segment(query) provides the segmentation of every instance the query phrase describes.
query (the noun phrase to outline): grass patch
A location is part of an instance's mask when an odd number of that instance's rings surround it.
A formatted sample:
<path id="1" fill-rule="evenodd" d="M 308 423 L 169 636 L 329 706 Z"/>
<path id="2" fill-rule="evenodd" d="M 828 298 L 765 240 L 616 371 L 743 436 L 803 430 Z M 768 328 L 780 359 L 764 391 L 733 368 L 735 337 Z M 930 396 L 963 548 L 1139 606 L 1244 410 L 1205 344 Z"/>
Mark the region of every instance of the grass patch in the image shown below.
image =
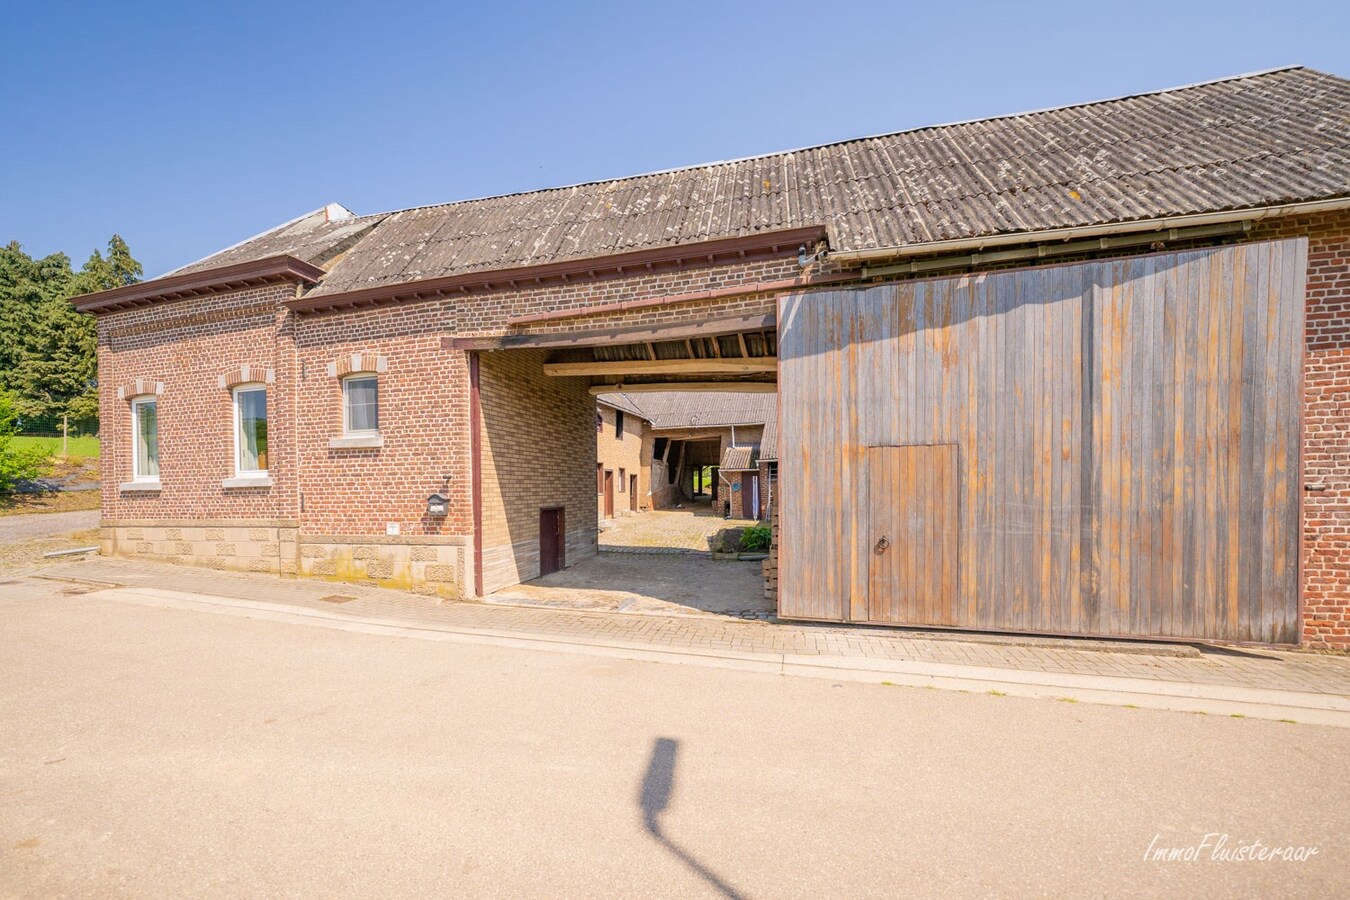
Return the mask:
<path id="1" fill-rule="evenodd" d="M 1007 696 L 1007 693 L 997 690 L 990 690 L 988 695 L 996 696 L 1000 697 Z"/>
<path id="2" fill-rule="evenodd" d="M 100 452 L 100 442 L 97 436 L 73 436 L 69 438 L 68 455 L 71 460 L 98 459 Z M 55 456 L 60 456 L 64 444 L 61 437 L 17 435 L 11 438 L 12 446 L 17 448 L 40 447 Z"/>

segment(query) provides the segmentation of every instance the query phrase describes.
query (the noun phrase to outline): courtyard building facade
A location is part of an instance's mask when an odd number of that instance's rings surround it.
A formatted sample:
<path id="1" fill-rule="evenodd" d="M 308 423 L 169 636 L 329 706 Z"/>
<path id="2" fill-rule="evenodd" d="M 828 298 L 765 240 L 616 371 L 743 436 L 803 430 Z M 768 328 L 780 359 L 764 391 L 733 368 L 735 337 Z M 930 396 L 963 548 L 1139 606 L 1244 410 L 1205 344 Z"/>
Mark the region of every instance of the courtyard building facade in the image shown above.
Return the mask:
<path id="1" fill-rule="evenodd" d="M 367 216 L 332 204 L 160 278 L 75 299 L 98 323 L 103 482 L 102 552 L 198 565 L 381 584 L 448 598 L 472 597 L 567 567 L 596 552 L 606 467 L 613 471 L 615 508 L 662 504 L 655 463 L 670 466 L 660 427 L 596 396 L 703 392 L 764 394 L 777 415 L 738 435 L 708 463 L 737 471 L 738 509 L 776 520 L 774 583 L 780 615 L 807 620 L 1350 647 L 1350 104 L 1350 82 L 1309 69 L 1291 68 L 1132 97 L 901 133 L 612 181 Z M 614 433 L 621 412 L 637 464 L 598 461 L 597 428 Z"/>

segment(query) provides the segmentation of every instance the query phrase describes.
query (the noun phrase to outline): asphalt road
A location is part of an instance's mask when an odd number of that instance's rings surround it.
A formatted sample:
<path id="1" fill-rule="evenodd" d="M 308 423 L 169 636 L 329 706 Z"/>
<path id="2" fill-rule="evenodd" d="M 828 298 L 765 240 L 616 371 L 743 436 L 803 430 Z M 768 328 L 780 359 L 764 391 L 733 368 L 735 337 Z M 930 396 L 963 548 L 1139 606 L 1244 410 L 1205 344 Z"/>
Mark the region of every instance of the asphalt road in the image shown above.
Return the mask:
<path id="1" fill-rule="evenodd" d="M 1350 819 L 1350 733 L 1342 729 L 808 679 L 348 633 L 310 626 L 114 603 L 51 582 L 0 585 L 0 896 L 719 896 L 780 897 L 1108 895 L 1331 896 L 1344 891 Z M 1212 831 L 1237 844 L 1316 846 L 1317 854 L 1304 862 L 1215 862 L 1208 847 L 1196 862 L 1146 862 L 1147 848 L 1196 846 Z"/>
<path id="2" fill-rule="evenodd" d="M 100 510 L 80 510 L 68 512 L 25 514 L 6 516 L 0 516 L 0 544 L 15 542 L 36 538 L 50 537 L 99 527 Z"/>

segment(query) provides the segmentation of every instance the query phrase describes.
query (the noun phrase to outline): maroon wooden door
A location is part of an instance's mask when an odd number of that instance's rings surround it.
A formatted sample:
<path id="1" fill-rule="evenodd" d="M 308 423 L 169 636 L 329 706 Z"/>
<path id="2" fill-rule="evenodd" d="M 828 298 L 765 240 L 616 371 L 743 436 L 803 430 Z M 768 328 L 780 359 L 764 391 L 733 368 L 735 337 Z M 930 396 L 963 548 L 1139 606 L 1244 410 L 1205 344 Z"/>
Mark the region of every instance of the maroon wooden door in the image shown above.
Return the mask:
<path id="1" fill-rule="evenodd" d="M 638 476 L 630 474 L 628 488 L 630 510 L 636 512 L 638 509 L 638 500 L 637 496 L 638 486 Z"/>
<path id="2" fill-rule="evenodd" d="M 565 568 L 565 516 L 563 507 L 541 509 L 540 514 L 540 575 L 546 575 Z"/>
<path id="3" fill-rule="evenodd" d="M 604 506 L 604 510 L 605 518 L 613 518 L 615 511 L 615 495 L 614 474 L 612 470 L 605 470 L 603 478 Z"/>

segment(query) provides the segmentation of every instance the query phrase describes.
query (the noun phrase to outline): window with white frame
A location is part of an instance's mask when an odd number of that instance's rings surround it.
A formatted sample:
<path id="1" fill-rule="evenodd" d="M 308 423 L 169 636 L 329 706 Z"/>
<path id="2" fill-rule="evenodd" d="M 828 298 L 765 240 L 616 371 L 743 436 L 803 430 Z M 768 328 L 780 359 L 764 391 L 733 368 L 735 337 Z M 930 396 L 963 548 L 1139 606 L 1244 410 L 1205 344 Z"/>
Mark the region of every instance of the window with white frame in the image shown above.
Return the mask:
<path id="1" fill-rule="evenodd" d="M 344 432 L 348 434 L 378 434 L 378 383 L 377 376 L 373 374 L 359 374 L 346 377 L 343 381 Z"/>
<path id="2" fill-rule="evenodd" d="M 264 385 L 243 385 L 234 390 L 235 457 L 237 475 L 262 476 L 268 475 L 268 444 L 266 390 Z"/>
<path id="3" fill-rule="evenodd" d="M 151 396 L 133 399 L 131 403 L 133 443 L 133 481 L 157 481 L 159 477 L 157 405 L 156 398 Z"/>

